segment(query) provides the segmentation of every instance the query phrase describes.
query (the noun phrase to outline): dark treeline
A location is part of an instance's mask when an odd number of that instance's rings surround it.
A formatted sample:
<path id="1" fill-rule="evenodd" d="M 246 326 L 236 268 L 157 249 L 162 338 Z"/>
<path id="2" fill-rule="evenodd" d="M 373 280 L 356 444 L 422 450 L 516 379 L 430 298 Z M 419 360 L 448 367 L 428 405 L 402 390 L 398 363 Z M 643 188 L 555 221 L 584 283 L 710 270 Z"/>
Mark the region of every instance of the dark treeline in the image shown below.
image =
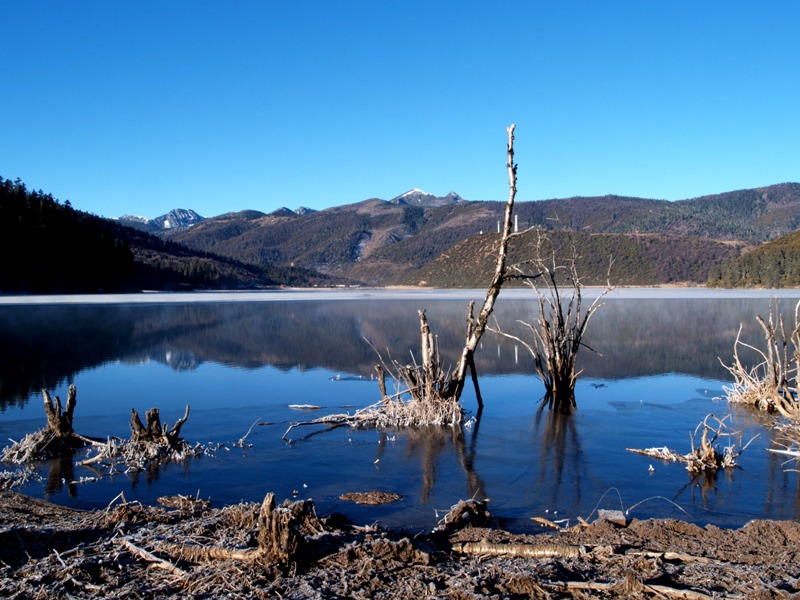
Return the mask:
<path id="1" fill-rule="evenodd" d="M 62 204 L 49 194 L 28 190 L 23 182 L 0 179 L 0 246 L 3 258 L 0 268 L 0 291 L 7 293 L 21 292 L 38 293 L 113 290 L 125 289 L 134 272 L 134 256 L 126 242 L 116 237 L 107 222 L 72 208 L 69 202 Z"/>
<path id="2" fill-rule="evenodd" d="M 12 181 L 0 177 L 0 247 L 3 259 L 0 269 L 0 293 L 80 293 L 136 291 L 144 289 L 164 290 L 256 288 L 279 285 L 307 285 L 324 281 L 318 274 L 300 268 L 281 268 L 270 265 L 254 265 L 196 250 L 73 208 L 69 201 L 62 203 L 49 194 L 30 190 L 19 179 Z"/>

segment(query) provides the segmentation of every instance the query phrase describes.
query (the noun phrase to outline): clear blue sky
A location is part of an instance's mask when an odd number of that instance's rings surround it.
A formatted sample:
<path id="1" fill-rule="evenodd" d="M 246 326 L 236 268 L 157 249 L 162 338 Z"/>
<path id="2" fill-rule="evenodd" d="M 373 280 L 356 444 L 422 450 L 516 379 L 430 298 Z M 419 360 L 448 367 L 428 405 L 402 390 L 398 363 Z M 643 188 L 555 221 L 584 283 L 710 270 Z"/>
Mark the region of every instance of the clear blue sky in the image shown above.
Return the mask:
<path id="1" fill-rule="evenodd" d="M 113 218 L 128 213 L 156 217 L 176 207 L 192 208 L 207 216 L 248 208 L 269 212 L 282 206 L 323 208 L 375 197 L 389 199 L 415 186 L 440 196 L 452 190 L 471 200 L 506 199 L 505 126 L 516 122 L 520 200 L 619 194 L 673 200 L 800 179 L 800 2 L 795 0 L 745 1 L 506 1 L 266 0 L 137 2 L 0 0 L 0 175 L 48 192 L 80 209 Z"/>

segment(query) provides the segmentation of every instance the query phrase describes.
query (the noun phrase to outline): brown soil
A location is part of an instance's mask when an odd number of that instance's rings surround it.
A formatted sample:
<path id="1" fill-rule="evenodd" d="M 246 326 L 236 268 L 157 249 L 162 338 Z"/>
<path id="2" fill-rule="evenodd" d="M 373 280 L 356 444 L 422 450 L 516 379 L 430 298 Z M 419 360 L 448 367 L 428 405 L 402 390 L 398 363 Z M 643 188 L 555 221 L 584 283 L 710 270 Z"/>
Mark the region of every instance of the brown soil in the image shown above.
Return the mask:
<path id="1" fill-rule="evenodd" d="M 468 514 L 463 504 L 433 533 L 412 536 L 399 532 L 352 526 L 337 514 L 322 520 L 324 532 L 306 533 L 302 553 L 287 565 L 268 564 L 252 555 L 257 544 L 259 504 L 250 503 L 212 509 L 207 502 L 181 496 L 162 499 L 160 507 L 117 502 L 107 509 L 83 513 L 11 492 L 0 493 L 0 596 L 8 598 L 95 597 L 128 598 L 159 597 L 168 595 L 240 598 L 520 598 L 709 598 L 800 598 L 800 524 L 793 522 L 754 521 L 737 530 L 703 527 L 672 520 L 635 520 L 625 527 L 604 520 L 564 530 L 522 536 L 480 525 L 490 516 L 482 511 L 470 512 L 469 519 L 452 518 Z"/>

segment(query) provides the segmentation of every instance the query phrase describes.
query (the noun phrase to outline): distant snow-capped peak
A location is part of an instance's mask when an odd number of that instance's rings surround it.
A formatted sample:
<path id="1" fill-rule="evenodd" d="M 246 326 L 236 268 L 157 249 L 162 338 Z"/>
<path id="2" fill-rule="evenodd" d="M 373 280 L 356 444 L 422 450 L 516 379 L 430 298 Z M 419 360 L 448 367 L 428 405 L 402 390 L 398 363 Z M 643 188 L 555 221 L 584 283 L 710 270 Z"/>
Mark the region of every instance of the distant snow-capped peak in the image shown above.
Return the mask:
<path id="1" fill-rule="evenodd" d="M 172 229 L 189 227 L 206 219 L 193 210 L 177 208 L 166 214 L 153 219 L 132 215 L 124 215 L 117 220 L 125 224 L 125 223 L 145 226 L 149 229 Z"/>
<path id="2" fill-rule="evenodd" d="M 463 198 L 455 192 L 449 192 L 446 196 L 442 197 L 437 196 L 424 191 L 419 188 L 414 188 L 392 199 L 390 202 L 397 204 L 419 205 L 431 207 L 439 206 L 453 203 L 462 202 Z"/>

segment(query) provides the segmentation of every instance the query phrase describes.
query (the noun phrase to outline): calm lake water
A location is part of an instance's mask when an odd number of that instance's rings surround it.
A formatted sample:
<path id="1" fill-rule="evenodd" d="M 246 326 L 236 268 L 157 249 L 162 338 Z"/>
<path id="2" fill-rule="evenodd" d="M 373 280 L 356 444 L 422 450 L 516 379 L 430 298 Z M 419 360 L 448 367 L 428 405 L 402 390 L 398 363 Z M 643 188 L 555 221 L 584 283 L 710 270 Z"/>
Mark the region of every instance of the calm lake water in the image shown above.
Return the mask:
<path id="1" fill-rule="evenodd" d="M 485 408 L 481 419 L 457 430 L 373 431 L 294 429 L 289 444 L 281 439 L 290 422 L 370 405 L 380 398 L 373 375 L 378 353 L 406 361 L 419 347 L 417 310 L 425 309 L 447 364 L 454 362 L 462 345 L 468 300 L 482 301 L 483 291 L 433 292 L 358 291 L 284 292 L 53 298 L 0 298 L 0 438 L 17 440 L 45 424 L 40 388 L 65 397 L 69 382 L 78 387 L 75 430 L 86 435 L 129 437 L 129 411 L 159 407 L 162 419 L 172 424 L 190 403 L 192 412 L 181 433 L 190 442 L 225 444 L 212 455 L 137 476 L 118 474 L 91 483 L 71 483 L 97 474 L 74 463 L 84 456 L 37 466 L 42 478 L 21 491 L 75 507 L 104 507 L 122 491 L 126 499 L 151 503 L 164 494 L 198 494 L 215 505 L 260 500 L 270 490 L 279 498 L 312 498 L 320 515 L 339 510 L 355 521 L 417 529 L 430 528 L 459 498 L 489 498 L 491 511 L 516 530 L 529 528 L 531 516 L 564 519 L 589 518 L 596 508 L 622 508 L 633 518 L 669 517 L 736 527 L 753 518 L 800 518 L 798 476 L 766 449 L 777 446 L 768 421 L 719 400 L 730 378 L 718 359 L 729 362 L 740 323 L 745 341 L 761 342 L 754 316 L 767 314 L 771 296 L 780 297 L 781 311 L 791 316 L 800 291 L 616 290 L 592 319 L 586 341 L 598 354 L 584 351 L 578 361 L 584 370 L 577 387 L 578 412 L 569 418 L 536 411 L 543 391 L 525 347 L 487 332 L 476 358 Z M 691 478 L 680 464 L 666 464 L 625 451 L 662 445 L 688 453 L 691 433 L 708 413 L 729 415 L 737 446 L 759 435 L 739 459 L 740 468 L 713 478 Z M 535 319 L 530 292 L 513 289 L 502 294 L 495 313 L 501 329 L 526 338 L 525 328 L 516 321 Z M 400 493 L 403 501 L 379 507 L 360 507 L 337 499 L 342 493 L 377 489 Z M 477 408 L 471 385 L 462 399 L 469 420 Z M 231 446 L 259 421 L 246 439 L 253 446 L 244 450 Z M 312 413 L 289 409 L 290 403 L 322 406 Z"/>

